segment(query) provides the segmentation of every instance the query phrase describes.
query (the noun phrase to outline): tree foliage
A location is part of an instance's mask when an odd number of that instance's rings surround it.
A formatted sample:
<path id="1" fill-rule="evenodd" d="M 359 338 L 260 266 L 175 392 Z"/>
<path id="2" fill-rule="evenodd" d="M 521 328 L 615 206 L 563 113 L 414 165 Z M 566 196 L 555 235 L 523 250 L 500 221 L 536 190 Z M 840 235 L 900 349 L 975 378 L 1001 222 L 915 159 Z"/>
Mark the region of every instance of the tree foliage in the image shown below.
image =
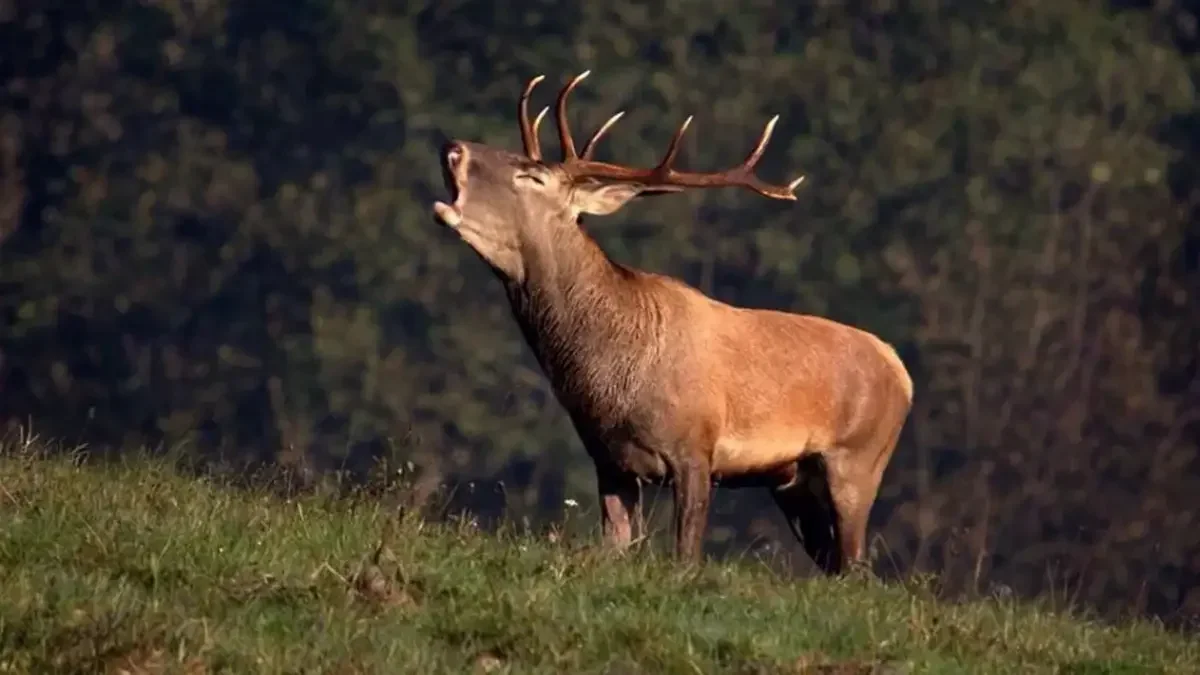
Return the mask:
<path id="1" fill-rule="evenodd" d="M 562 495 L 591 492 L 588 461 L 513 325 L 498 284 L 469 250 L 432 222 L 429 205 L 441 190 L 435 149 L 450 136 L 516 147 L 515 98 L 526 78 L 544 72 L 554 82 L 589 67 L 595 73 L 575 95 L 573 121 L 581 135 L 620 108 L 628 112 L 600 149 L 601 157 L 652 164 L 685 114 L 697 115 L 680 159 L 691 167 L 718 167 L 739 160 L 771 114 L 782 114 L 763 174 L 810 176 L 795 205 L 755 200 L 738 191 L 699 192 L 648 201 L 587 225 L 614 258 L 679 276 L 724 301 L 822 314 L 867 328 L 898 345 L 918 383 L 917 407 L 886 481 L 875 523 L 898 567 L 936 569 L 959 588 L 996 580 L 1029 592 L 1044 590 L 1049 566 L 1085 601 L 1159 611 L 1200 610 L 1200 537 L 1193 493 L 1200 485 L 1199 263 L 1195 17 L 1169 3 L 1131 10 L 1086 1 L 957 3 L 944 1 L 591 3 L 297 1 L 284 5 L 223 0 L 0 3 L 0 322 L 0 417 L 96 443 L 191 442 L 197 451 L 323 468 L 365 465 L 383 453 L 421 466 L 428 485 L 454 477 L 505 479 L 509 505 L 553 513 Z M 783 538 L 782 523 L 738 501 L 722 524 Z"/>

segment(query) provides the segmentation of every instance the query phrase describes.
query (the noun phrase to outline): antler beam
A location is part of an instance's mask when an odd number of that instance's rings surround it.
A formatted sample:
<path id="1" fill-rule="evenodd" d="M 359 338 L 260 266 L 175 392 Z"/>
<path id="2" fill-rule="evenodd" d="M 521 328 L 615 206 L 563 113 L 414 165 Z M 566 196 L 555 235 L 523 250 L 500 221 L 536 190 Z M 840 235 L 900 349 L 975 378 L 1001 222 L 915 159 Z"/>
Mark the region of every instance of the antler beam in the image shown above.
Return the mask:
<path id="1" fill-rule="evenodd" d="M 567 112 L 567 100 L 573 89 L 591 73 L 585 70 L 565 85 L 559 93 L 555 105 L 555 115 L 563 158 L 559 166 L 575 180 L 587 178 L 618 182 L 634 182 L 653 187 L 692 187 L 701 188 L 734 186 L 745 188 L 767 197 L 784 200 L 796 200 L 794 192 L 805 179 L 802 175 L 786 185 L 771 184 L 759 179 L 753 171 L 763 155 L 779 119 L 778 114 L 768 121 L 754 149 L 740 165 L 720 172 L 696 172 L 680 171 L 674 168 L 681 141 L 693 118 L 689 116 L 675 133 L 663 157 L 655 168 L 645 169 L 591 160 L 598 142 L 623 115 L 623 111 L 611 116 L 584 145 L 582 154 L 578 153 L 570 130 Z M 545 76 L 538 75 L 528 83 L 520 99 L 519 110 L 522 136 L 527 156 L 536 161 L 543 161 L 537 136 L 538 126 L 548 109 L 544 109 L 531 124 L 528 115 L 528 100 L 533 89 Z"/>

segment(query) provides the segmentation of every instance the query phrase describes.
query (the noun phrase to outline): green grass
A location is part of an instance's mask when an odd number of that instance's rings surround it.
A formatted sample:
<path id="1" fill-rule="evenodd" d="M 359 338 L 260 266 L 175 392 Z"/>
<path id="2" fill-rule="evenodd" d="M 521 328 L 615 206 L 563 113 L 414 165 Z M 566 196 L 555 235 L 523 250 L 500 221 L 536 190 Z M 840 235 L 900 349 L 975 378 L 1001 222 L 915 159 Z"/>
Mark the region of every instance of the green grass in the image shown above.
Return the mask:
<path id="1" fill-rule="evenodd" d="M 928 587 L 887 585 L 860 577 L 838 580 L 781 578 L 753 562 L 711 563 L 689 571 L 648 550 L 618 558 L 593 545 L 592 538 L 552 543 L 544 534 L 483 534 L 464 524 L 439 525 L 404 517 L 367 495 L 282 497 L 185 475 L 166 462 L 146 459 L 101 465 L 8 452 L 0 458 L 0 673 L 111 672 L 366 673 L 515 672 L 548 673 L 1037 673 L 1200 672 L 1200 644 L 1147 623 L 1106 626 L 1010 600 L 951 604 L 938 601 Z"/>

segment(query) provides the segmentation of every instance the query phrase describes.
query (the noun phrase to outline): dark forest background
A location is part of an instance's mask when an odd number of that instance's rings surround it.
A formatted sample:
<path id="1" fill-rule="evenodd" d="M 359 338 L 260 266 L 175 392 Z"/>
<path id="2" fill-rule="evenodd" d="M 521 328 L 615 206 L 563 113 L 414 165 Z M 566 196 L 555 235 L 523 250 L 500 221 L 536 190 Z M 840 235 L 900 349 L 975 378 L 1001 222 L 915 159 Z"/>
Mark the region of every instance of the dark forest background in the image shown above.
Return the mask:
<path id="1" fill-rule="evenodd" d="M 431 220 L 430 205 L 442 192 L 436 149 L 449 136 L 518 148 L 515 99 L 529 76 L 548 74 L 539 99 L 579 70 L 594 70 L 572 99 L 580 134 L 621 108 L 629 112 L 599 151 L 604 158 L 653 164 L 684 115 L 697 114 L 680 164 L 713 169 L 741 159 L 770 114 L 783 115 L 761 172 L 771 178 L 808 174 L 797 203 L 784 206 L 734 190 L 698 192 L 642 202 L 588 227 L 617 260 L 678 276 L 726 302 L 821 314 L 871 330 L 898 346 L 918 385 L 915 408 L 872 518 L 877 568 L 886 573 L 936 572 L 948 587 L 1050 594 L 1105 611 L 1148 612 L 1170 619 L 1200 615 L 1200 72 L 1195 5 L 1166 2 L 871 0 L 787 2 L 740 0 L 562 2 L 545 0 L 294 0 L 274 3 L 227 0 L 0 0 L 0 423 L 99 448 L 182 447 L 201 459 L 286 465 L 310 476 L 341 468 L 365 476 L 380 459 L 414 475 L 416 500 L 461 484 L 483 516 L 545 523 L 562 517 L 565 499 L 593 505 L 591 466 L 513 323 L 498 283 L 468 248 Z M 715 553 L 776 547 L 804 559 L 765 494 L 721 492 L 710 537 Z"/>

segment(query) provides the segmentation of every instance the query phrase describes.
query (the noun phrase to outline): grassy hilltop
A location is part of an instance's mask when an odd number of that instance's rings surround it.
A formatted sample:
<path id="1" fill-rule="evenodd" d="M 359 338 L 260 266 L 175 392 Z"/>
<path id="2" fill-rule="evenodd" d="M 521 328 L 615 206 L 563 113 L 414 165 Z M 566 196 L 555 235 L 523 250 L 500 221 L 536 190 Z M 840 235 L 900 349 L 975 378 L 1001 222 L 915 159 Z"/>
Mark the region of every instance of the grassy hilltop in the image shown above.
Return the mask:
<path id="1" fill-rule="evenodd" d="M 268 490 L 248 490 L 184 474 L 167 461 L 147 459 L 100 466 L 8 447 L 0 461 L 0 673 L 126 672 L 131 673 L 456 673 L 469 672 L 598 673 L 1191 673 L 1200 671 L 1200 644 L 1145 622 L 1109 627 L 1011 600 L 951 604 L 938 601 L 927 588 L 890 586 L 862 579 L 785 580 L 750 562 L 712 562 L 689 572 L 646 550 L 616 560 L 590 543 L 531 534 L 484 535 L 465 525 L 436 525 L 408 516 L 397 521 L 387 499 L 312 495 L 288 499 Z"/>

